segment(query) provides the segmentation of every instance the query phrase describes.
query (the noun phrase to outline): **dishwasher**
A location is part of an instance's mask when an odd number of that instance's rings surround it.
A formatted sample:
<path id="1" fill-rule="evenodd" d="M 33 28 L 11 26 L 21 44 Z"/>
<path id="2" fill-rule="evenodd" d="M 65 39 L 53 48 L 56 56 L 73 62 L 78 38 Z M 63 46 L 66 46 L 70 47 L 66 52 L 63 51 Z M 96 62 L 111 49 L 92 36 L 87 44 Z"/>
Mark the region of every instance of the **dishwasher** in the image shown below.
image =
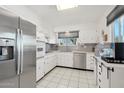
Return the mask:
<path id="1" fill-rule="evenodd" d="M 86 53 L 76 53 L 75 51 L 73 58 L 74 56 L 73 61 L 74 63 L 73 64 L 74 68 L 85 69 L 86 69 Z"/>

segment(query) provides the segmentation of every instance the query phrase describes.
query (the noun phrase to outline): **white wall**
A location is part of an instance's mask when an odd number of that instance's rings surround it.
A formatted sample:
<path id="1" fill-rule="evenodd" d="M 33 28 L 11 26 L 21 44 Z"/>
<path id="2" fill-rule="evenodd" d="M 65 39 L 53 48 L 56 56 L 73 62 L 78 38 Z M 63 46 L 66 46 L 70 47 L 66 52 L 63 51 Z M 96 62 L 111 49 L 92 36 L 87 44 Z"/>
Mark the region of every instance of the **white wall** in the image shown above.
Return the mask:
<path id="1" fill-rule="evenodd" d="M 112 36 L 111 27 L 109 25 L 107 28 L 106 22 L 107 22 L 106 18 L 107 16 L 112 10 L 115 6 L 110 6 L 112 7 L 108 8 L 104 14 L 99 21 L 97 25 L 97 30 L 98 34 L 99 38 L 98 36 L 99 42 L 102 42 L 103 41 L 102 36 L 102 31 L 104 31 L 106 35 L 107 33 L 108 37 L 108 41 L 106 42 L 112 42 Z"/>
<path id="2" fill-rule="evenodd" d="M 97 42 L 96 38 L 97 32 L 96 34 L 96 29 L 97 25 L 93 23 L 88 23 L 90 24 L 87 23 L 83 23 L 85 24 L 70 25 L 63 26 L 55 27 L 54 32 L 61 32 L 70 31 L 79 30 L 80 31 L 79 34 L 79 41 L 81 41 L 81 43 L 93 43 Z"/>

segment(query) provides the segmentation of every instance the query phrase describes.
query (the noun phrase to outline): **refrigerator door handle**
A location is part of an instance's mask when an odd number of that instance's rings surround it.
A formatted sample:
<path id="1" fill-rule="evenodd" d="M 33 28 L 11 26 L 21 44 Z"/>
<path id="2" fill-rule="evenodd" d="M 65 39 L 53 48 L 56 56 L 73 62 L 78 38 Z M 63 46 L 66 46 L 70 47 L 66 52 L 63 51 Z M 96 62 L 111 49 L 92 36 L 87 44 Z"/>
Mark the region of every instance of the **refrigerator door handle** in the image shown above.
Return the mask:
<path id="1" fill-rule="evenodd" d="M 16 42 L 17 46 L 16 44 L 17 48 L 17 75 L 21 74 L 20 73 L 20 29 L 17 29 L 17 41 Z"/>
<path id="2" fill-rule="evenodd" d="M 21 38 L 21 73 L 23 73 L 23 31 L 21 29 L 21 34 L 20 32 Z"/>

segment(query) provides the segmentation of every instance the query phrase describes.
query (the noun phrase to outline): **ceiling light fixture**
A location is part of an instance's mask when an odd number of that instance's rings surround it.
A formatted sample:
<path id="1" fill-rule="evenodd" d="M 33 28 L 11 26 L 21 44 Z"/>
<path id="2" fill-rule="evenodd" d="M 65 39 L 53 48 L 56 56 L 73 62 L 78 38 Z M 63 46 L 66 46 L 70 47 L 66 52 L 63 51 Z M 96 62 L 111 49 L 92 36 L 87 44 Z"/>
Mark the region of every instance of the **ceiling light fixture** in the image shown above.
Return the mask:
<path id="1" fill-rule="evenodd" d="M 59 11 L 68 9 L 73 8 L 75 8 L 79 6 L 77 5 L 57 5 L 57 10 Z"/>

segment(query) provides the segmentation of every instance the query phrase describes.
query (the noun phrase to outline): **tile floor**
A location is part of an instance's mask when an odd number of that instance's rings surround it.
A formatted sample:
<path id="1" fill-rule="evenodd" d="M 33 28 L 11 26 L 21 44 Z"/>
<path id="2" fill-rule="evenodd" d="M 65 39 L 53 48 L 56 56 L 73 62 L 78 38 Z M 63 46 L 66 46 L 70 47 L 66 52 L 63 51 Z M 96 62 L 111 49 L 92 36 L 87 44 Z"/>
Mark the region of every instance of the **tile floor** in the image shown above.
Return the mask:
<path id="1" fill-rule="evenodd" d="M 96 88 L 95 84 L 94 73 L 90 71 L 86 71 L 73 69 L 65 68 L 57 67 L 54 69 L 43 78 L 37 83 L 37 88 Z"/>

